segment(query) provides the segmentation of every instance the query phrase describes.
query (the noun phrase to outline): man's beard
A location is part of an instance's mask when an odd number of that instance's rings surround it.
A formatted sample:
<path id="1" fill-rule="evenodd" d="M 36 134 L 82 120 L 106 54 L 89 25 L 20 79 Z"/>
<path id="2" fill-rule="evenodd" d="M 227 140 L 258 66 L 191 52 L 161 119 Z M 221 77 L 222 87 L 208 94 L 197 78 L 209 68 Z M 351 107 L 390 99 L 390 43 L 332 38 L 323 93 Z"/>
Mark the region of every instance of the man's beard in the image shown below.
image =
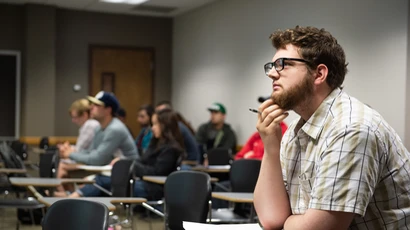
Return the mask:
<path id="1" fill-rule="evenodd" d="M 102 122 L 102 116 L 95 114 L 91 114 L 90 118 L 91 118 L 100 122 L 101 120 Z"/>
<path id="2" fill-rule="evenodd" d="M 299 105 L 313 94 L 313 89 L 314 87 L 313 82 L 311 77 L 312 75 L 308 73 L 309 74 L 306 74 L 302 81 L 287 90 L 283 90 L 283 92 L 274 94 L 276 93 L 274 91 L 271 96 L 271 97 L 275 104 L 277 104 L 281 109 L 286 110 L 293 110 L 296 106 L 300 106 Z"/>

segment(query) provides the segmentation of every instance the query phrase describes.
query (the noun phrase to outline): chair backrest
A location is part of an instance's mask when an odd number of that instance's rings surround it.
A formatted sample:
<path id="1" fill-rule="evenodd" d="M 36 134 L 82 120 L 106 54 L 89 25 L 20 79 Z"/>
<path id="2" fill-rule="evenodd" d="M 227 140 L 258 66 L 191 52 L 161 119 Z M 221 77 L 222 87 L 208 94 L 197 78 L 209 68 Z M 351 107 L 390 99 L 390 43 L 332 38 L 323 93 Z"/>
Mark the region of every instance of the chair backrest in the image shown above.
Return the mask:
<path id="1" fill-rule="evenodd" d="M 75 199 L 65 199 L 56 202 L 50 206 L 43 220 L 42 224 L 43 230 L 53 230 L 57 229 L 62 230 L 108 230 L 108 223 L 109 213 L 108 209 L 104 204 L 97 202 L 85 200 Z"/>
<path id="2" fill-rule="evenodd" d="M 22 160 L 26 160 L 28 157 L 27 149 L 28 147 L 26 143 L 21 142 L 17 140 L 13 141 L 12 141 L 10 146 L 15 152 Z"/>
<path id="3" fill-rule="evenodd" d="M 261 165 L 261 161 L 253 159 L 240 159 L 242 160 L 237 160 L 232 163 L 230 171 L 230 177 L 232 192 L 253 192 L 257 182 Z"/>
<path id="4" fill-rule="evenodd" d="M 47 149 L 45 154 L 40 154 L 39 169 L 39 173 L 40 177 L 50 178 L 55 176 L 54 175 L 56 170 L 55 166 L 55 162 L 58 155 L 58 150 L 56 149 Z"/>
<path id="5" fill-rule="evenodd" d="M 207 151 L 207 158 L 209 163 L 207 164 L 212 165 L 228 165 L 232 163 L 231 151 L 230 149 L 220 148 L 214 148 L 216 149 L 211 149 Z"/>
<path id="6" fill-rule="evenodd" d="M 14 168 L 23 169 L 25 168 L 24 163 L 21 159 L 14 151 L 6 142 L 1 142 L 0 145 L 0 154 L 4 162 L 6 168 Z"/>
<path id="7" fill-rule="evenodd" d="M 49 138 L 47 137 L 42 137 L 39 144 L 39 148 L 42 149 L 47 149 L 49 146 Z"/>
<path id="8" fill-rule="evenodd" d="M 167 178 L 164 187 L 165 209 L 165 220 L 168 228 L 174 230 L 183 230 L 182 221 L 190 221 L 194 222 L 205 223 L 206 221 L 209 210 L 209 202 L 211 198 L 211 186 L 210 177 L 207 173 L 192 171 L 178 171 L 170 174 Z"/>
<path id="9" fill-rule="evenodd" d="M 134 161 L 132 160 L 118 160 L 113 166 L 111 173 L 111 188 L 112 196 L 115 197 L 128 197 L 132 196 L 131 192 L 130 181 L 133 177 L 133 169 Z"/>

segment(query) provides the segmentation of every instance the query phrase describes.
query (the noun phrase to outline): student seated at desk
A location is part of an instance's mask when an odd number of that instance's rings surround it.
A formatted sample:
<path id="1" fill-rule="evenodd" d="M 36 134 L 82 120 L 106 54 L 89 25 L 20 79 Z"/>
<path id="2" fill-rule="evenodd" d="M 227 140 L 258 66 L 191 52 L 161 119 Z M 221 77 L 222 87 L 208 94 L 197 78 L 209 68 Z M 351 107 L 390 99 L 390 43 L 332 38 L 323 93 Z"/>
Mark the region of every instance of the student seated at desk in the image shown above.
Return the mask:
<path id="1" fill-rule="evenodd" d="M 148 104 L 141 106 L 138 111 L 138 115 L 137 120 L 141 128 L 141 130 L 137 137 L 136 136 L 135 143 L 136 145 L 140 155 L 143 155 L 148 148 L 151 140 L 152 138 L 151 122 L 154 111 L 154 109 L 152 105 Z"/>
<path id="2" fill-rule="evenodd" d="M 108 165 L 116 157 L 115 154 L 120 150 L 123 156 L 130 159 L 136 159 L 139 157 L 137 149 L 132 138 L 125 125 L 120 120 L 115 117 L 116 112 L 119 107 L 119 102 L 113 94 L 101 91 L 94 97 L 89 96 L 88 99 L 92 104 L 90 113 L 91 117 L 98 121 L 101 126 L 95 130 L 95 134 L 89 149 L 85 150 L 77 151 L 71 148 L 60 148 L 60 157 L 64 159 L 69 159 L 81 164 L 102 166 L 103 165 Z M 57 178 L 61 178 L 67 176 L 67 171 L 71 170 L 72 166 L 63 162 L 60 162 L 57 175 Z M 64 192 L 64 189 L 61 185 L 56 191 Z M 64 196 L 64 193 L 54 193 L 58 196 Z"/>
<path id="3" fill-rule="evenodd" d="M 183 139 L 178 127 L 177 119 L 174 113 L 170 110 L 165 109 L 155 113 L 152 117 L 152 131 L 154 136 L 152 139 L 149 147 L 143 155 L 141 159 L 137 160 L 134 168 L 135 176 L 141 178 L 146 175 L 161 176 L 167 176 L 177 169 L 179 161 L 184 157 L 183 143 Z M 163 186 L 141 180 L 136 180 L 134 184 L 134 196 L 150 199 L 159 199 L 163 197 Z M 73 198 L 82 196 L 89 197 L 99 196 L 103 194 L 98 188 L 92 185 L 86 185 L 69 196 Z M 98 175 L 95 180 L 97 184 L 106 189 L 111 190 L 111 178 L 103 175 Z"/>
<path id="4" fill-rule="evenodd" d="M 173 110 L 171 102 L 167 101 L 162 101 L 158 103 L 157 102 L 155 109 L 156 112 L 166 109 L 172 110 L 176 114 L 180 131 L 183 138 L 185 153 L 186 151 L 186 159 L 184 160 L 194 161 L 198 161 L 200 156 L 199 151 L 198 145 L 195 138 L 194 131 L 190 124 L 183 118 L 181 114 L 174 110 Z"/>
<path id="5" fill-rule="evenodd" d="M 100 127 L 100 123 L 95 119 L 91 118 L 90 113 L 91 105 L 87 99 L 81 99 L 74 101 L 69 109 L 69 113 L 72 122 L 80 127 L 78 137 L 75 146 L 71 146 L 67 141 L 63 144 L 59 144 L 58 147 L 60 151 L 65 151 L 66 148 L 70 148 L 74 151 L 80 151 L 87 150 L 90 146 L 94 137 L 96 128 Z"/>

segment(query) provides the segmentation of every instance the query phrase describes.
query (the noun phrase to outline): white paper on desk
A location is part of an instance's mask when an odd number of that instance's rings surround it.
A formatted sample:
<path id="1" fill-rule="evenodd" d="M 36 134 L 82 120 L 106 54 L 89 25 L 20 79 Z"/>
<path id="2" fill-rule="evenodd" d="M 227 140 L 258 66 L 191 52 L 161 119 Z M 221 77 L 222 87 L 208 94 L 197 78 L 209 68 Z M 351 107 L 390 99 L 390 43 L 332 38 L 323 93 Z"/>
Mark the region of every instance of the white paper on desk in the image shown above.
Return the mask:
<path id="1" fill-rule="evenodd" d="M 229 169 L 232 167 L 229 165 L 210 165 L 209 164 L 208 169 Z"/>
<path id="2" fill-rule="evenodd" d="M 111 165 L 100 166 L 84 165 L 78 165 L 77 168 L 80 169 L 94 171 L 109 171 L 113 168 L 112 167 Z"/>
<path id="3" fill-rule="evenodd" d="M 186 230 L 223 230 L 262 230 L 262 228 L 257 223 L 251 224 L 222 224 L 218 225 L 208 224 L 199 223 L 183 221 L 183 228 Z"/>

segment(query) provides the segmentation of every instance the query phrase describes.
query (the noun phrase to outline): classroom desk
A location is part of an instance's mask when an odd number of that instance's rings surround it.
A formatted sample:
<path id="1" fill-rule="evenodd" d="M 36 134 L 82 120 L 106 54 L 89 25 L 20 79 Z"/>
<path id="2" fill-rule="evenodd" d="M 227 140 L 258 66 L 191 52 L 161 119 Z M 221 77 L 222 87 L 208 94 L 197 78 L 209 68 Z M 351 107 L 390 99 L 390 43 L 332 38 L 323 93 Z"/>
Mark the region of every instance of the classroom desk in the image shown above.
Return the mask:
<path id="1" fill-rule="evenodd" d="M 107 172 L 111 172 L 112 168 L 112 166 L 110 165 L 98 166 L 84 165 L 80 164 L 76 164 L 75 169 L 80 170 L 82 170 L 95 173 Z"/>
<path id="2" fill-rule="evenodd" d="M 208 167 L 202 166 L 198 166 L 192 167 L 192 170 L 199 171 L 201 171 L 209 173 L 229 173 L 230 171 L 230 165 L 209 165 Z"/>
<path id="3" fill-rule="evenodd" d="M 212 192 L 212 197 L 215 198 L 232 202 L 241 203 L 253 203 L 253 193 L 246 193 L 228 192 Z"/>
<path id="4" fill-rule="evenodd" d="M 144 176 L 141 178 L 145 181 L 154 183 L 159 184 L 165 184 L 166 178 L 168 177 L 164 176 Z M 211 177 L 211 182 L 218 182 L 218 178 Z"/>
<path id="5" fill-rule="evenodd" d="M 251 207 L 251 211 L 249 217 L 249 222 L 253 222 L 254 220 L 255 212 L 253 204 L 253 200 L 254 194 L 252 193 L 247 193 L 229 192 L 212 192 L 212 197 L 215 198 L 228 201 L 230 202 L 239 203 L 248 203 L 252 204 Z"/>
<path id="6" fill-rule="evenodd" d="M 80 184 L 89 183 L 94 183 L 94 181 L 92 180 L 88 180 L 77 178 L 72 179 L 70 178 L 65 179 L 49 178 L 34 178 L 27 177 L 29 178 L 21 177 L 11 177 L 10 179 L 10 183 L 15 186 L 28 187 L 28 186 L 43 187 L 50 187 L 48 188 L 56 187 L 62 184 L 69 183 L 76 183 Z"/>
<path id="7" fill-rule="evenodd" d="M 89 165 L 70 163 L 66 163 L 64 167 L 65 167 L 70 178 L 82 178 L 95 174 L 106 173 L 110 173 L 112 169 L 112 165 L 96 166 Z"/>
<path id="8" fill-rule="evenodd" d="M 27 170 L 25 169 L 9 168 L 0 168 L 0 173 L 10 174 L 14 173 L 17 174 L 23 174 L 27 173 Z"/>
<path id="9" fill-rule="evenodd" d="M 76 199 L 83 200 L 94 201 L 102 203 L 107 206 L 110 211 L 114 211 L 116 209 L 115 204 L 125 203 L 132 204 L 143 204 L 141 203 L 148 201 L 144 198 L 132 197 L 88 197 L 76 198 L 48 197 L 44 197 L 39 199 L 39 201 L 48 207 L 49 207 L 54 203 L 60 200 L 67 199 Z"/>

